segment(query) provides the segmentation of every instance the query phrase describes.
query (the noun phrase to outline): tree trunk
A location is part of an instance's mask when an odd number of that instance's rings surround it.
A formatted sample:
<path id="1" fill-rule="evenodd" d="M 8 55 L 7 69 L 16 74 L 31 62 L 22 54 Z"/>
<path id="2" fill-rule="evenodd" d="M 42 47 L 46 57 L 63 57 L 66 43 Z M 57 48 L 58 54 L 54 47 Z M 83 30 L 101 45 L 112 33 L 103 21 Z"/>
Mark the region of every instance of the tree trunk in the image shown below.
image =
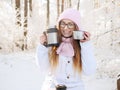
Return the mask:
<path id="1" fill-rule="evenodd" d="M 16 24 L 20 26 L 21 26 L 21 19 L 20 6 L 20 0 L 15 0 L 15 4 L 16 16 Z"/>
<path id="2" fill-rule="evenodd" d="M 29 0 L 29 6 L 30 16 L 33 16 L 31 15 L 32 11 L 32 0 Z"/>
<path id="3" fill-rule="evenodd" d="M 62 13 L 64 9 L 64 0 L 62 0 L 61 11 Z"/>
<path id="4" fill-rule="evenodd" d="M 80 4 L 80 0 L 78 0 L 77 9 L 78 10 L 79 10 Z"/>
<path id="5" fill-rule="evenodd" d="M 61 1 L 57 0 L 57 17 L 58 19 L 60 13 L 60 9 L 59 6 L 60 8 L 60 3 L 59 2 Z"/>
<path id="6" fill-rule="evenodd" d="M 47 16 L 46 25 L 47 29 L 49 25 L 49 17 L 50 17 L 49 13 L 50 15 L 49 10 L 50 12 L 49 4 L 49 0 L 47 0 L 47 12 L 46 10 L 47 14 L 46 12 Z"/>
<path id="7" fill-rule="evenodd" d="M 23 27 L 24 31 L 23 36 L 24 34 L 24 42 L 22 46 L 22 50 L 28 49 L 27 48 L 27 36 L 28 30 L 27 31 L 28 21 L 27 19 L 29 18 L 27 18 L 28 14 L 28 4 L 27 0 L 24 0 L 24 23 Z"/>
<path id="8" fill-rule="evenodd" d="M 72 0 L 69 0 L 69 7 L 71 7 L 72 6 L 71 1 Z"/>

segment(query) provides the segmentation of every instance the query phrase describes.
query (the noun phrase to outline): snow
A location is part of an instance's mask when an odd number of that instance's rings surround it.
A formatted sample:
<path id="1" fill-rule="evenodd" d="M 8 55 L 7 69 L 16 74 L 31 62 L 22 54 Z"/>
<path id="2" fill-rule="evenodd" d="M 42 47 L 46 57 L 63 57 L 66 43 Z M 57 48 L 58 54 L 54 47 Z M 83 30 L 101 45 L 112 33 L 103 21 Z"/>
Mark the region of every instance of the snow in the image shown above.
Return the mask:
<path id="1" fill-rule="evenodd" d="M 103 0 L 99 1 L 99 3 L 98 7 L 94 8 L 94 3 L 89 0 L 81 0 L 80 6 L 80 10 L 82 18 L 81 18 L 83 30 L 88 31 L 92 34 L 92 39 L 95 46 L 95 54 L 97 62 L 97 71 L 95 75 L 88 77 L 83 77 L 84 83 L 85 81 L 86 90 L 116 90 L 116 83 L 118 74 L 120 74 L 120 42 L 120 38 L 119 40 L 120 34 L 120 4 L 119 6 L 120 1 L 118 0 L 114 0 L 114 4 L 112 0 Z M 14 3 L 11 3 L 15 1 L 16 0 L 0 0 L 0 32 L 0 90 L 40 90 L 42 83 L 44 79 L 44 76 L 36 64 L 35 59 L 35 50 L 21 52 L 21 46 L 23 42 L 20 40 L 23 40 L 23 27 L 19 27 L 15 25 L 16 20 Z M 33 0 L 33 6 L 32 17 L 28 17 L 28 36 L 27 34 L 28 41 L 28 49 L 35 49 L 39 41 L 39 37 L 42 32 L 42 31 L 46 30 L 46 16 L 45 18 L 46 12 L 46 2 L 43 0 Z M 50 16 L 50 24 L 55 24 L 56 18 L 56 3 L 51 1 L 51 5 L 50 5 L 52 13 Z M 77 1 L 73 0 L 73 1 L 72 5 L 75 6 Z M 23 11 L 21 11 L 22 15 L 22 22 L 24 21 L 23 18 Z"/>
<path id="2" fill-rule="evenodd" d="M 9 54 L 0 54 L 0 90 L 40 90 L 41 84 L 42 86 L 42 82 L 44 79 L 44 77 L 40 71 L 37 65 L 36 66 L 35 55 L 35 51 L 26 51 L 22 52 L 17 52 Z M 116 90 L 116 80 L 117 80 L 116 76 L 111 76 L 109 75 L 110 73 L 105 72 L 108 75 L 103 75 L 105 74 L 101 71 L 103 70 L 104 71 L 108 69 L 102 68 L 98 71 L 97 71 L 95 75 L 88 77 L 83 76 L 84 83 L 85 81 L 86 90 Z M 110 66 L 113 66 L 115 62 L 114 63 L 110 62 Z M 114 73 L 114 68 L 112 69 L 113 73 Z M 119 61 L 117 60 L 113 60 L 117 62 Z M 119 68 L 117 65 L 115 68 Z M 111 55 L 110 57 L 112 57 Z"/>
<path id="3" fill-rule="evenodd" d="M 41 80 L 42 80 L 40 76 L 40 72 L 35 63 L 34 53 L 27 53 L 29 52 L 25 53 L 20 52 L 18 53 L 14 53 L 6 55 L 1 54 L 0 57 L 0 90 L 40 90 Z"/>

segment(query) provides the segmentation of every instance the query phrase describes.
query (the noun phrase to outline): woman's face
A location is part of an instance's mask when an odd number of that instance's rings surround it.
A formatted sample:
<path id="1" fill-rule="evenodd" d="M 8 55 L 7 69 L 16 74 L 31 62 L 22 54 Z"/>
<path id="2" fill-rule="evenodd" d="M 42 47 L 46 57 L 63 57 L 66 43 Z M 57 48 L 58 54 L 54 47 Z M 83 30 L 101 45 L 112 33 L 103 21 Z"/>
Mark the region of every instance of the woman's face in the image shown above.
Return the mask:
<path id="1" fill-rule="evenodd" d="M 65 37 L 69 37 L 72 36 L 73 32 L 75 29 L 75 25 L 72 21 L 67 19 L 62 19 L 64 20 L 60 21 L 59 27 L 60 27 L 61 34 Z"/>

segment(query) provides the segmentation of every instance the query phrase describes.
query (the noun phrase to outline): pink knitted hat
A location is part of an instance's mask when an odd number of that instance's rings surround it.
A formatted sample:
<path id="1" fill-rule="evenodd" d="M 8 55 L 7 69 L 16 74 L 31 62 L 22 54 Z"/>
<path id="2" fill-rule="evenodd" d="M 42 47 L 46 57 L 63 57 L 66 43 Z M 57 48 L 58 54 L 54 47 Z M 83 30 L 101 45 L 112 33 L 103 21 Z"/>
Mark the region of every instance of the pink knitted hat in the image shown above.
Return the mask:
<path id="1" fill-rule="evenodd" d="M 80 13 L 78 10 L 72 8 L 68 8 L 70 9 L 67 9 L 61 13 L 58 19 L 58 25 L 59 23 L 62 19 L 68 19 L 72 21 L 77 25 L 79 30 L 81 29 L 81 24 L 80 26 L 81 23 L 80 22 L 81 18 Z"/>

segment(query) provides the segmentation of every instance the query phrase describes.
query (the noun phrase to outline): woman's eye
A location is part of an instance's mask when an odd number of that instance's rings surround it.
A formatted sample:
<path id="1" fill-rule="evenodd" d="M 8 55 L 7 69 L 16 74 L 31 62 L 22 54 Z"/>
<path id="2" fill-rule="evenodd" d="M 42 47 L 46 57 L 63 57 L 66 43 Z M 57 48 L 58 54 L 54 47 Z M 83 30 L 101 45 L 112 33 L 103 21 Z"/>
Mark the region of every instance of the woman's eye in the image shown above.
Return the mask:
<path id="1" fill-rule="evenodd" d="M 71 23 L 67 24 L 70 26 L 74 26 L 75 25 Z"/>

